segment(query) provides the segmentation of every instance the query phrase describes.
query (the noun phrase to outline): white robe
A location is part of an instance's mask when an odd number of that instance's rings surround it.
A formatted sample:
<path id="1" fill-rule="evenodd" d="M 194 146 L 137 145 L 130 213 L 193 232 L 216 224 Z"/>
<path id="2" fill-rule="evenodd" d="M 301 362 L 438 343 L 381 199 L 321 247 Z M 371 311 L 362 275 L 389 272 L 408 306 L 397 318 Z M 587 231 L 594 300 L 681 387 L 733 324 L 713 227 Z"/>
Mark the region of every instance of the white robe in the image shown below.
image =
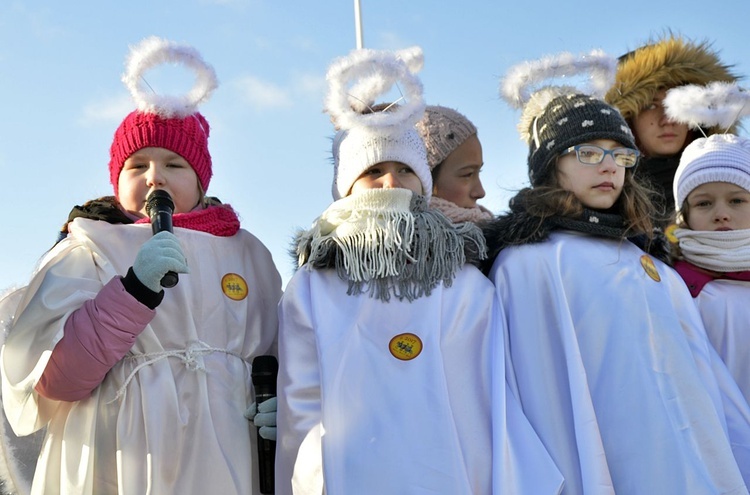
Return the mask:
<path id="1" fill-rule="evenodd" d="M 411 302 L 393 299 L 387 303 L 364 295 L 348 296 L 346 283 L 339 279 L 334 270 L 299 270 L 291 280 L 280 305 L 279 353 L 280 357 L 276 494 L 350 495 L 381 494 L 490 494 L 493 462 L 490 403 L 503 410 L 497 420 L 511 428 L 525 421 L 518 408 L 511 408 L 506 424 L 504 369 L 494 384 L 491 375 L 492 324 L 496 318 L 492 285 L 475 267 L 466 266 L 458 273 L 451 288 L 437 286 L 430 295 Z M 519 470 L 496 482 L 496 493 L 504 493 L 502 487 L 523 486 L 523 480 L 554 494 L 560 485 L 559 474 L 527 423 L 518 428 L 518 435 L 529 435 L 530 441 L 521 440 L 514 447 L 529 456 L 519 463 L 513 445 L 496 430 L 495 443 L 506 446 L 494 459 L 496 466 Z M 421 352 L 411 360 L 399 360 L 388 350 L 392 338 L 404 334 L 417 335 L 421 341 Z M 492 386 L 501 393 L 491 393 Z"/>
<path id="2" fill-rule="evenodd" d="M 645 254 L 631 243 L 597 238 L 570 232 L 555 232 L 546 242 L 503 249 L 495 261 L 491 274 L 507 318 L 508 379 L 526 415 L 565 478 L 564 494 L 681 494 L 748 493 L 731 448 L 747 475 L 749 469 L 750 409 L 708 341 L 689 292 L 675 271 Z M 650 258 L 659 281 L 651 277 L 641 263 Z"/>
<path id="3" fill-rule="evenodd" d="M 35 475 L 32 493 L 99 494 L 115 493 L 133 495 L 177 493 L 258 494 L 255 434 L 243 413 L 254 398 L 250 375 L 253 356 L 276 352 L 277 319 L 276 308 L 280 295 L 280 278 L 267 249 L 255 237 L 243 230 L 228 238 L 175 227 L 191 272 L 180 276 L 178 285 L 168 290 L 152 321 L 138 337 L 129 354 L 112 368 L 89 398 L 75 402 L 61 402 L 43 398 L 34 389 L 56 343 L 61 339 L 66 318 L 115 276 L 124 274 L 133 263 L 139 247 L 151 236 L 151 225 L 113 225 L 100 221 L 77 219 L 70 226 L 70 234 L 51 251 L 29 285 L 1 354 L 3 407 L 16 434 L 27 435 L 47 425 L 47 433 Z M 238 274 L 246 284 L 246 298 L 238 297 L 239 278 L 221 280 L 227 274 Z"/>
<path id="4" fill-rule="evenodd" d="M 734 280 L 718 279 L 706 284 L 695 300 L 702 317 L 709 339 L 727 366 L 742 391 L 745 398 L 750 401 L 750 282 Z"/>

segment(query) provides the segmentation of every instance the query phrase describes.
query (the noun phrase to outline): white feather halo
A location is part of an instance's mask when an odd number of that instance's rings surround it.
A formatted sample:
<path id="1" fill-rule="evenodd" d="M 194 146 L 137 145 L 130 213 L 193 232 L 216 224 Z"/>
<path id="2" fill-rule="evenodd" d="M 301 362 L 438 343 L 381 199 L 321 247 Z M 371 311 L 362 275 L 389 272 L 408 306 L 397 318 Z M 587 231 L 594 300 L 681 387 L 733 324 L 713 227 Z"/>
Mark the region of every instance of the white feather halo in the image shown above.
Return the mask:
<path id="1" fill-rule="evenodd" d="M 336 59 L 330 66 L 326 76 L 329 84 L 329 89 L 325 102 L 325 109 L 338 129 L 349 129 L 359 126 L 365 126 L 373 128 L 384 128 L 398 126 L 413 126 L 421 119 L 425 107 L 422 84 L 416 74 L 423 66 L 423 53 L 421 47 L 414 47 L 399 51 L 387 51 L 367 49 L 356 49 L 346 56 Z M 376 112 L 368 114 L 360 113 L 396 84 L 403 90 L 404 101 L 398 101 L 399 107 L 391 112 Z"/>
<path id="2" fill-rule="evenodd" d="M 730 128 L 741 118 L 750 114 L 750 92 L 742 88 L 735 83 L 721 82 L 716 81 L 705 86 L 693 85 L 680 86 L 668 90 L 663 102 L 667 116 L 674 121 L 685 123 L 691 128 L 706 127 L 719 127 L 726 130 Z"/>
<path id="3" fill-rule="evenodd" d="M 138 110 L 147 113 L 153 113 L 165 118 L 184 117 L 195 112 L 199 104 L 207 100 L 218 85 L 214 69 L 204 61 L 199 52 L 190 46 L 162 39 L 155 36 L 151 36 L 132 47 L 126 63 L 126 70 L 122 79 L 136 103 Z M 144 87 L 143 74 L 148 70 L 159 65 L 167 63 L 181 63 L 194 71 L 196 78 L 193 86 L 188 93 L 181 95 L 159 95 Z"/>
<path id="4" fill-rule="evenodd" d="M 590 88 L 582 92 L 602 99 L 608 90 L 614 84 L 617 65 L 617 60 L 601 50 L 593 50 L 587 54 L 575 55 L 568 52 L 547 56 L 535 61 L 527 61 L 516 65 L 510 68 L 501 84 L 500 94 L 503 99 L 515 108 L 522 108 L 530 99 L 535 87 L 541 86 L 544 81 L 555 78 L 563 78 L 585 73 L 590 73 Z"/>

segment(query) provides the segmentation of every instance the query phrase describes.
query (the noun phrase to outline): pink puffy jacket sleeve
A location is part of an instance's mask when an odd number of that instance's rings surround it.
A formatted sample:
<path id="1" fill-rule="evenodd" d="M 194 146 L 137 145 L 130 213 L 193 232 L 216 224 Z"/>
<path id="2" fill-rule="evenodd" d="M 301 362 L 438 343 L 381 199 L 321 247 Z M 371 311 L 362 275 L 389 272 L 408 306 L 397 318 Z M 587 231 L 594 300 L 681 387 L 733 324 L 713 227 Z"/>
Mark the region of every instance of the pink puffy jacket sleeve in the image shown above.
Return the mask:
<path id="1" fill-rule="evenodd" d="M 106 374 L 132 347 L 137 337 L 155 316 L 155 311 L 140 302 L 125 289 L 121 277 L 115 277 L 106 284 L 94 299 L 88 300 L 67 319 L 64 328 L 64 335 L 54 348 L 49 361 L 36 387 L 38 393 L 49 399 L 67 401 L 76 401 L 86 398 L 103 380 Z"/>

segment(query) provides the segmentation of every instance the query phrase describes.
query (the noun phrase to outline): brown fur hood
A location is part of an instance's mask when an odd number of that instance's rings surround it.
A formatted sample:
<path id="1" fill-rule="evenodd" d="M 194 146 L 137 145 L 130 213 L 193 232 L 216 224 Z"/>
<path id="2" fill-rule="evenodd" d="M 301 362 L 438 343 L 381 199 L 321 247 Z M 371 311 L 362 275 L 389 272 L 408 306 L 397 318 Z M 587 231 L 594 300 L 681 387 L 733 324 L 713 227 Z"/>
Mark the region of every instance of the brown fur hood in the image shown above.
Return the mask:
<path id="1" fill-rule="evenodd" d="M 696 43 L 671 34 L 663 39 L 645 45 L 620 57 L 615 84 L 606 95 L 607 102 L 617 107 L 629 123 L 645 107 L 650 104 L 658 90 L 689 84 L 704 85 L 712 81 L 735 82 L 739 77 L 731 71 L 732 66 L 723 64 L 709 42 Z"/>

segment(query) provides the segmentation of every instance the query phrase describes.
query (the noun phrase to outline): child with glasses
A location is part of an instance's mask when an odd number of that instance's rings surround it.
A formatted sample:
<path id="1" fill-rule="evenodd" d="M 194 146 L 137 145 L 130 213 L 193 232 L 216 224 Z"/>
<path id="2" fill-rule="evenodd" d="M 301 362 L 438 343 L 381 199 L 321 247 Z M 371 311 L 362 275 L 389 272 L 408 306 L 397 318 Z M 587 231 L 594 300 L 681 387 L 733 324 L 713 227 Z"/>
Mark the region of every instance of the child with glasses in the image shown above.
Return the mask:
<path id="1" fill-rule="evenodd" d="M 638 157 L 632 133 L 618 111 L 598 98 L 568 88 L 543 87 L 523 101 L 523 116 L 518 128 L 529 147 L 528 161 L 530 185 L 511 199 L 510 210 L 485 227 L 490 255 L 488 272 L 507 318 L 506 349 L 507 376 L 524 412 L 565 478 L 564 493 L 670 494 L 747 493 L 729 438 L 746 440 L 749 429 L 747 406 L 708 342 L 700 318 L 681 280 L 674 270 L 627 240 L 630 234 L 652 235 L 651 205 L 648 192 L 633 176 Z M 729 422 L 722 398 L 741 404 Z M 506 83 L 506 97 L 512 94 L 512 86 Z"/>

